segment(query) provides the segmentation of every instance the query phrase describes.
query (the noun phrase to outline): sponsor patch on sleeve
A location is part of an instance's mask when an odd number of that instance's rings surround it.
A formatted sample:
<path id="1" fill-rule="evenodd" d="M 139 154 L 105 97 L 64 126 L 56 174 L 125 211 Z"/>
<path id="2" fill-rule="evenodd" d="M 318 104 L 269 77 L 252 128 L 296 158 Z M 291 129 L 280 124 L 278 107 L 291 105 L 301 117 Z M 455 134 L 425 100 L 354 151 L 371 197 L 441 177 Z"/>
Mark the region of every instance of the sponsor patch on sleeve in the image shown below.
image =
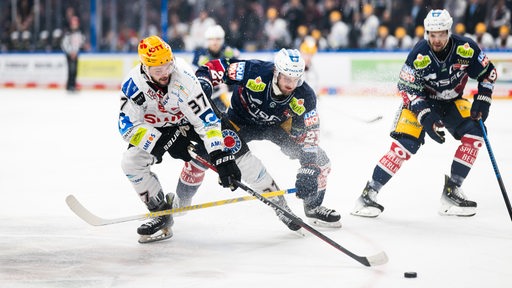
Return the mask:
<path id="1" fill-rule="evenodd" d="M 316 109 L 313 110 L 305 114 L 304 115 L 304 122 L 306 126 L 311 126 L 317 124 L 319 121 L 318 115 Z"/>
<path id="2" fill-rule="evenodd" d="M 245 62 L 239 62 L 231 64 L 230 64 L 228 68 L 228 76 L 231 80 L 240 81 L 242 80 L 244 75 L 245 69 Z"/>
<path id="3" fill-rule="evenodd" d="M 123 93 L 129 98 L 131 98 L 135 93 L 139 91 L 139 89 L 134 82 L 132 78 L 131 78 L 127 80 L 127 81 L 123 83 L 122 88 Z"/>
<path id="4" fill-rule="evenodd" d="M 147 129 L 142 127 L 141 127 L 137 129 L 137 130 L 131 138 L 130 140 L 130 144 L 135 145 L 133 146 L 138 146 L 143 138 L 147 131 Z"/>
<path id="5" fill-rule="evenodd" d="M 217 123 L 220 121 L 216 114 L 209 108 L 199 116 L 205 125 L 209 125 Z"/>

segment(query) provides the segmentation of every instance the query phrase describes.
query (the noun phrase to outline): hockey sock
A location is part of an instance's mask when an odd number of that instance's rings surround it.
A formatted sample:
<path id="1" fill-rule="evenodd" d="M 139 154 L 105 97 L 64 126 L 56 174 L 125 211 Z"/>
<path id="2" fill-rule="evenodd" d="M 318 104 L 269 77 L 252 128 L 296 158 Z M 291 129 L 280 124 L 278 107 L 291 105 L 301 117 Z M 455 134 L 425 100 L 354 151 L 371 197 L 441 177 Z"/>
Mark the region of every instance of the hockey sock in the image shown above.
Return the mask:
<path id="1" fill-rule="evenodd" d="M 373 187 L 377 190 L 388 182 L 395 174 L 401 167 L 403 162 L 411 158 L 411 153 L 403 146 L 397 141 L 393 141 L 391 145 L 390 149 L 380 160 L 376 166 L 373 173 L 372 177 L 372 181 L 380 183 L 380 187 Z"/>
<path id="2" fill-rule="evenodd" d="M 451 180 L 460 186 L 468 174 L 471 169 L 473 164 L 476 159 L 479 150 L 483 145 L 483 138 L 479 136 L 471 135 L 468 134 L 462 137 L 461 144 L 456 151 L 454 157 L 451 168 Z"/>
<path id="3" fill-rule="evenodd" d="M 195 160 L 191 160 L 193 161 L 186 162 L 183 168 L 178 182 L 176 191 L 179 198 L 183 200 L 191 200 L 204 180 L 206 168 Z"/>

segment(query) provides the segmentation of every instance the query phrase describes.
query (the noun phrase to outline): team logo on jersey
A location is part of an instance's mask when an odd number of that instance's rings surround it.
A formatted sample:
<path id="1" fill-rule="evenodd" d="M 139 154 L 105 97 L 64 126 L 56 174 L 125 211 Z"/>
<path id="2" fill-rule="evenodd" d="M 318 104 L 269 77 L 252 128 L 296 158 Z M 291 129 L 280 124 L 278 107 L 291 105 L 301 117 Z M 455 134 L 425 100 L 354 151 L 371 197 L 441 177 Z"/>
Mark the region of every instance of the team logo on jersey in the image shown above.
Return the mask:
<path id="1" fill-rule="evenodd" d="M 296 113 L 298 115 L 302 115 L 306 110 L 306 108 L 304 106 L 304 99 L 298 99 L 294 97 L 293 97 L 290 102 L 289 105 L 292 111 Z"/>
<path id="2" fill-rule="evenodd" d="M 255 79 L 249 79 L 247 82 L 246 87 L 250 90 L 254 92 L 260 92 L 264 90 L 266 86 L 266 85 L 262 80 L 260 76 L 259 76 Z"/>
<path id="3" fill-rule="evenodd" d="M 136 85 L 132 78 L 130 78 L 125 82 L 123 83 L 122 90 L 125 95 L 129 98 L 131 98 L 139 89 Z"/>
<path id="4" fill-rule="evenodd" d="M 474 49 L 470 47 L 469 43 L 466 42 L 464 45 L 459 45 L 456 49 L 456 54 L 464 58 L 472 58 L 474 54 Z"/>
<path id="5" fill-rule="evenodd" d="M 209 108 L 204 112 L 199 117 L 203 122 L 205 125 L 210 125 L 218 123 L 220 121 L 216 114 Z"/>
<path id="6" fill-rule="evenodd" d="M 120 133 L 124 135 L 132 126 L 133 128 L 133 124 L 128 116 L 123 113 L 121 113 L 119 117 L 118 127 L 120 132 Z"/>
<path id="7" fill-rule="evenodd" d="M 232 154 L 236 154 L 241 149 L 242 145 L 242 143 L 237 133 L 231 130 L 227 129 L 222 131 L 222 134 L 224 138 L 224 144 L 225 148 L 229 150 Z"/>
<path id="8" fill-rule="evenodd" d="M 238 81 L 241 81 L 243 78 L 244 73 L 245 69 L 245 62 L 237 62 L 230 65 L 228 69 L 228 75 L 230 79 Z"/>
<path id="9" fill-rule="evenodd" d="M 431 61 L 430 57 L 427 55 L 418 54 L 416 59 L 413 62 L 415 68 L 418 69 L 423 69 L 430 65 Z"/>

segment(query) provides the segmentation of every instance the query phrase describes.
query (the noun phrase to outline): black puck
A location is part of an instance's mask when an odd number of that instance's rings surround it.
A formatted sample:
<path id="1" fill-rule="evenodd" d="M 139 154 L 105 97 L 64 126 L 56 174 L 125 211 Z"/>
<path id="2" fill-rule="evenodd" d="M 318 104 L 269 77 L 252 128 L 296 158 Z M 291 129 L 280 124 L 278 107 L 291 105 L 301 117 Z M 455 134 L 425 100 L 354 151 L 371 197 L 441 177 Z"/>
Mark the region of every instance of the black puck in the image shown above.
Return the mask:
<path id="1" fill-rule="evenodd" d="M 405 272 L 404 275 L 405 278 L 415 278 L 417 277 L 417 273 L 415 272 Z"/>

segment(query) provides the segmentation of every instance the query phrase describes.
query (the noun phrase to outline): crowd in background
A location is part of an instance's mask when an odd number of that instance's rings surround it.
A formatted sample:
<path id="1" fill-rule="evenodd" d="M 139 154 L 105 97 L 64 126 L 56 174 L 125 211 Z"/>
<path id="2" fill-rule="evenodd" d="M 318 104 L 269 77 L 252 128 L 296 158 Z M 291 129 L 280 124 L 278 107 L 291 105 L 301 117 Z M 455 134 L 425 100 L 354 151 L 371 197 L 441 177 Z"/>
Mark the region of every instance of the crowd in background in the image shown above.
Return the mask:
<path id="1" fill-rule="evenodd" d="M 314 38 L 317 50 L 371 49 L 410 49 L 423 35 L 423 20 L 430 9 L 448 9 L 454 20 L 453 32 L 473 38 L 485 49 L 512 49 L 512 40 L 510 35 L 512 0 L 322 0 L 168 0 L 167 27 L 166 35 L 162 35 L 161 15 L 161 0 L 96 1 L 99 11 L 95 14 L 97 31 L 92 35 L 91 30 L 90 1 L 68 0 L 17 0 L 0 2 L 1 47 L 1 52 L 26 51 L 59 51 L 61 38 L 69 27 L 69 21 L 74 15 L 80 19 L 82 30 L 89 42 L 94 35 L 98 39 L 93 46 L 85 44 L 84 49 L 102 52 L 135 52 L 139 39 L 154 34 L 161 35 L 170 42 L 175 51 L 191 51 L 204 44 L 204 32 L 208 26 L 220 24 L 226 32 L 226 44 L 243 51 L 274 50 L 281 48 L 298 48 L 306 37 Z"/>

